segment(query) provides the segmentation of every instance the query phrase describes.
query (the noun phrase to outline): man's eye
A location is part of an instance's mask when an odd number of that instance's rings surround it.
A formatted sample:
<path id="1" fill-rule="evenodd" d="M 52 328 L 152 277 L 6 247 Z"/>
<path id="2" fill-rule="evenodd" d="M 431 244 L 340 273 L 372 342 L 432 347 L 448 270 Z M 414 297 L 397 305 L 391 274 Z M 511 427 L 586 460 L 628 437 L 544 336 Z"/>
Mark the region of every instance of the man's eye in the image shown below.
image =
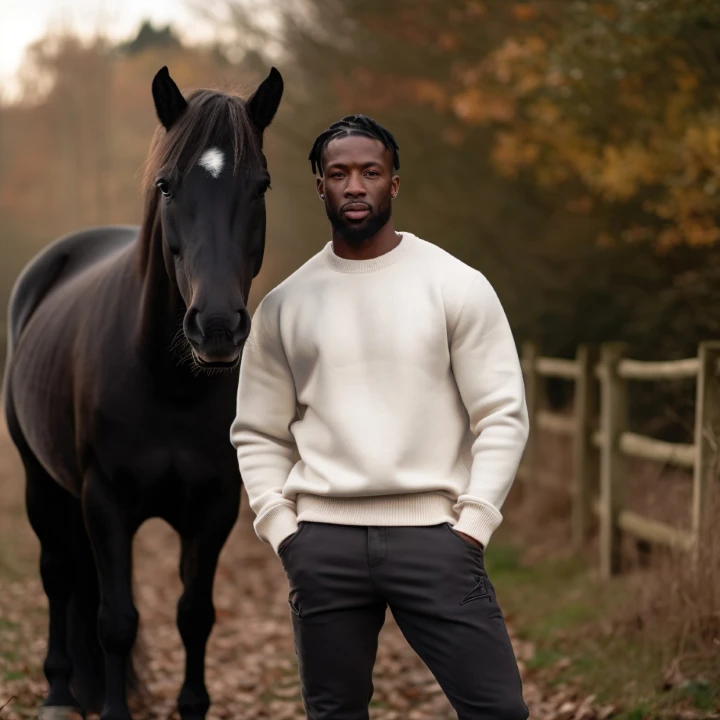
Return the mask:
<path id="1" fill-rule="evenodd" d="M 380 174 L 376 171 L 368 171 L 366 174 L 370 176 L 377 176 Z"/>

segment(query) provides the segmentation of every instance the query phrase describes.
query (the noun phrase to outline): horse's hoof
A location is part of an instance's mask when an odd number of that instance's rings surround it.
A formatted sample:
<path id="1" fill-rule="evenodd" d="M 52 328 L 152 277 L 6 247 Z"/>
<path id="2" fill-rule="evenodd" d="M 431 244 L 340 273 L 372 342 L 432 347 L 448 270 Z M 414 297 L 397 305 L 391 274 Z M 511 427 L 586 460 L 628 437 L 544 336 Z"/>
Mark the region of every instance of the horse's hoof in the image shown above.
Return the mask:
<path id="1" fill-rule="evenodd" d="M 69 706 L 45 706 L 40 709 L 38 716 L 38 720 L 85 720 L 84 715 L 76 708 Z"/>

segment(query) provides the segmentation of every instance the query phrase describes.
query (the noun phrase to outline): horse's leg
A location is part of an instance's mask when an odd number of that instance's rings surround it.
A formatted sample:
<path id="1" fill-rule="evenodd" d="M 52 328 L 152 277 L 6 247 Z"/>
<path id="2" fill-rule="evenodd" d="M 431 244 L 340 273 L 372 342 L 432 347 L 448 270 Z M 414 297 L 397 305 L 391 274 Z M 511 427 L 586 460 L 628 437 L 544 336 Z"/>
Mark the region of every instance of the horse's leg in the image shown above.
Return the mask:
<path id="1" fill-rule="evenodd" d="M 184 591 L 178 602 L 177 615 L 177 624 L 186 652 L 185 678 L 178 700 L 178 708 L 182 720 L 204 720 L 209 707 L 210 701 L 205 682 L 205 659 L 206 645 L 215 620 L 215 614 L 212 595 L 214 578 L 220 552 L 236 520 L 239 506 L 239 491 L 238 498 L 229 498 L 206 515 L 195 532 L 181 535 L 182 548 L 181 553 L 180 572 L 184 587 Z"/>
<path id="2" fill-rule="evenodd" d="M 79 502 L 55 482 L 28 449 L 24 448 L 21 454 L 26 474 L 26 504 L 29 521 L 41 544 L 40 569 L 43 586 L 48 599 L 49 613 L 49 628 L 48 647 L 43 669 L 49 684 L 49 692 L 44 706 L 68 708 L 65 717 L 76 716 L 69 709 L 80 707 L 70 688 L 71 664 L 67 649 L 67 617 L 68 605 L 73 589 L 73 538 L 75 525 L 82 522 Z M 62 716 L 56 710 L 57 718 Z"/>
<path id="3" fill-rule="evenodd" d="M 127 699 L 126 687 L 128 659 L 136 638 L 138 623 L 138 614 L 132 598 L 132 541 L 137 525 L 114 493 L 109 480 L 92 472 L 86 479 L 83 490 L 83 511 L 96 562 L 100 587 L 100 607 L 98 617 L 98 633 L 104 655 L 106 688 L 101 720 L 131 720 Z"/>

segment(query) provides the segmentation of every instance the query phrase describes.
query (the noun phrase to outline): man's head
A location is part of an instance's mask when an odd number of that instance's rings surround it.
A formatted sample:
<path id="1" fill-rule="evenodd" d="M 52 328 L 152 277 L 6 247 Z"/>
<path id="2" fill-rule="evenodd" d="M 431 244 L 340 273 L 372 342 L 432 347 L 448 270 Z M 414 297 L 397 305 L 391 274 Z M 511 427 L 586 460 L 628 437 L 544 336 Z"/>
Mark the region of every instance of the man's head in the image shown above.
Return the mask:
<path id="1" fill-rule="evenodd" d="M 373 120 L 363 115 L 350 115 L 333 124 L 316 139 L 309 156 L 313 172 L 318 174 L 317 191 L 325 206 L 327 215 L 334 230 L 352 245 L 359 245 L 377 233 L 391 218 L 391 202 L 398 192 L 400 179 L 395 173 L 399 168 L 398 146 L 392 134 Z"/>

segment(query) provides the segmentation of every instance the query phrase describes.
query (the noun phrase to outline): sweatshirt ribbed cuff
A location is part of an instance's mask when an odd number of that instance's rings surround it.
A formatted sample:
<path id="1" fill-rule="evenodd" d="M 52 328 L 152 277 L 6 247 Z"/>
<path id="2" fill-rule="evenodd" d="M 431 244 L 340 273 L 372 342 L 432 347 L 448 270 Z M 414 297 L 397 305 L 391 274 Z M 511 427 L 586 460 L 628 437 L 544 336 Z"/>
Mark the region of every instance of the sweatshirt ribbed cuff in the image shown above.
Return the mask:
<path id="1" fill-rule="evenodd" d="M 503 518 L 501 513 L 490 504 L 466 502 L 461 505 L 458 521 L 453 526 L 454 530 L 462 532 L 479 541 L 486 548 L 493 533 L 500 525 Z"/>
<path id="2" fill-rule="evenodd" d="M 258 519 L 254 522 L 254 529 L 259 538 L 271 545 L 276 554 L 279 546 L 283 539 L 296 531 L 298 527 L 297 517 L 295 508 L 287 504 L 278 504 L 270 509 Z"/>

